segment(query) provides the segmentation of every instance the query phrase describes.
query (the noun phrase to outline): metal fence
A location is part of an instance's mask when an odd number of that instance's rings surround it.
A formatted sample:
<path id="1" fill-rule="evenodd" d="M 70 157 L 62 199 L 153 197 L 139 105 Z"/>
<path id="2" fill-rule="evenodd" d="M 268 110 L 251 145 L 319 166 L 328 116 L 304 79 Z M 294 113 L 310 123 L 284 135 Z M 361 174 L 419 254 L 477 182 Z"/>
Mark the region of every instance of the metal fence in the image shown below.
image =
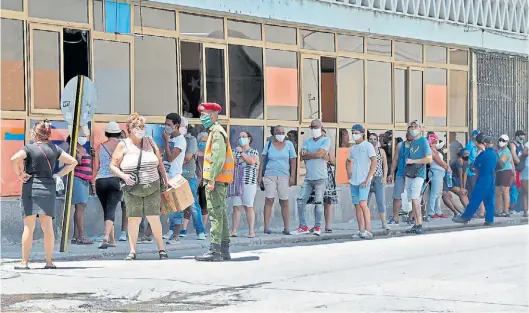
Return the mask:
<path id="1" fill-rule="evenodd" d="M 515 131 L 520 129 L 528 131 L 529 94 L 529 62 L 527 56 L 514 55 L 478 50 L 473 50 L 476 58 L 477 114 L 477 128 L 497 138 L 502 134 L 507 134 L 513 139 Z"/>

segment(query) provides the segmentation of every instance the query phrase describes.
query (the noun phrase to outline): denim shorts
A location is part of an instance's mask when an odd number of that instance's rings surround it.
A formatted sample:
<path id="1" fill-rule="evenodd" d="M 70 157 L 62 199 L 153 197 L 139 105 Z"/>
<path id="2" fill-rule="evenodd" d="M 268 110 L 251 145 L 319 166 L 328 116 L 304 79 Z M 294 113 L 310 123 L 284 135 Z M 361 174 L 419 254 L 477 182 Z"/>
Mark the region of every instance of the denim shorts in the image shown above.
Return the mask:
<path id="1" fill-rule="evenodd" d="M 368 199 L 370 189 L 370 185 L 369 185 L 364 188 L 363 188 L 359 185 L 351 185 L 350 187 L 353 205 L 357 205 L 361 201 L 367 201 Z"/>
<path id="2" fill-rule="evenodd" d="M 394 186 L 393 193 L 393 199 L 401 200 L 402 198 L 402 193 L 404 193 L 405 187 L 405 177 L 403 176 L 395 176 Z"/>
<path id="3" fill-rule="evenodd" d="M 78 177 L 74 176 L 73 186 L 72 197 L 72 204 L 87 204 L 88 202 L 89 188 L 89 182 Z"/>
<path id="4" fill-rule="evenodd" d="M 406 177 L 405 180 L 405 185 L 408 198 L 412 200 L 420 200 L 421 198 L 421 190 L 425 179 L 421 177 L 411 178 Z"/>

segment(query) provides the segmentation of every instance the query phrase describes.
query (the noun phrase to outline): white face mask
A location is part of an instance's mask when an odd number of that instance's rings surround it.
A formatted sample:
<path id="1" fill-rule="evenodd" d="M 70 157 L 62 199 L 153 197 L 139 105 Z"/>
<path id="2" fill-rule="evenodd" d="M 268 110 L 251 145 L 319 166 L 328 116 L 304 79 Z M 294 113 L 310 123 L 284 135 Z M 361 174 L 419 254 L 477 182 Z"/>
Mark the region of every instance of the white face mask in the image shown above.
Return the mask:
<path id="1" fill-rule="evenodd" d="M 135 130 L 134 133 L 137 138 L 142 139 L 145 135 L 145 131 L 143 130 Z"/>
<path id="2" fill-rule="evenodd" d="M 179 126 L 179 131 L 181 135 L 186 135 L 187 133 L 187 127 L 183 126 L 181 126 L 180 128 Z"/>
<path id="3" fill-rule="evenodd" d="M 275 135 L 276 140 L 280 141 L 278 142 L 282 142 L 284 141 L 286 136 L 284 135 Z"/>
<path id="4" fill-rule="evenodd" d="M 77 140 L 80 145 L 85 145 L 87 143 L 88 139 L 85 137 L 78 137 L 78 140 Z"/>
<path id="5" fill-rule="evenodd" d="M 321 127 L 320 129 L 311 129 L 312 137 L 315 138 L 321 137 L 322 133 Z"/>
<path id="6" fill-rule="evenodd" d="M 173 130 L 173 127 L 168 125 L 165 125 L 164 128 L 165 133 L 168 134 L 172 134 Z"/>
<path id="7" fill-rule="evenodd" d="M 362 134 L 361 136 L 361 134 L 352 134 L 352 139 L 355 141 L 359 141 L 357 140 L 361 139 Z"/>
<path id="8" fill-rule="evenodd" d="M 443 142 L 439 142 L 441 143 L 437 143 L 435 146 L 437 150 L 440 150 L 444 147 L 445 143 Z"/>
<path id="9" fill-rule="evenodd" d="M 242 147 L 246 146 L 249 142 L 249 138 L 245 137 L 243 138 L 239 138 L 239 143 L 241 147 Z"/>
<path id="10" fill-rule="evenodd" d="M 499 147 L 503 147 L 502 148 L 506 146 L 507 144 L 507 142 L 500 142 L 498 143 Z"/>

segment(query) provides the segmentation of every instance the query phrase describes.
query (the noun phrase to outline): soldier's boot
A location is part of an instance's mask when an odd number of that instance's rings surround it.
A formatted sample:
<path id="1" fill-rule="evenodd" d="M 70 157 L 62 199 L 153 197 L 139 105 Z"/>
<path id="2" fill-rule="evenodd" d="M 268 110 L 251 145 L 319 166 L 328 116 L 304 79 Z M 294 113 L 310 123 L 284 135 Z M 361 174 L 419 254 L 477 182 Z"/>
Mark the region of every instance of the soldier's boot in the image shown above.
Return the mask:
<path id="1" fill-rule="evenodd" d="M 215 262 L 222 261 L 221 252 L 220 253 L 221 245 L 219 244 L 215 244 L 211 243 L 210 250 L 202 255 L 194 257 L 196 261 L 206 261 Z"/>
<path id="2" fill-rule="evenodd" d="M 231 260 L 231 256 L 229 250 L 229 242 L 222 242 L 221 245 L 220 251 L 222 259 L 225 261 L 227 261 Z"/>

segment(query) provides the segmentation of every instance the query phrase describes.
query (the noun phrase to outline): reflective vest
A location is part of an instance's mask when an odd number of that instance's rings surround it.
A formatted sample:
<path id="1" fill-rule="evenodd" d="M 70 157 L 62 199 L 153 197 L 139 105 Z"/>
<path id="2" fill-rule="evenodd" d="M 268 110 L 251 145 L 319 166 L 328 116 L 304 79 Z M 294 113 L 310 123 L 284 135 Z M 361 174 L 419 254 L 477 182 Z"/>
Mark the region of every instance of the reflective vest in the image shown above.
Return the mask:
<path id="1" fill-rule="evenodd" d="M 211 180 L 211 163 L 212 156 L 211 152 L 213 135 L 216 130 L 221 132 L 226 142 L 226 158 L 223 165 L 221 171 L 215 179 L 215 181 L 219 182 L 230 183 L 233 181 L 234 173 L 234 158 L 230 143 L 229 144 L 228 136 L 224 129 L 219 125 L 213 126 L 217 129 L 211 131 L 209 134 L 204 154 L 203 174 L 203 178 L 207 180 Z"/>

